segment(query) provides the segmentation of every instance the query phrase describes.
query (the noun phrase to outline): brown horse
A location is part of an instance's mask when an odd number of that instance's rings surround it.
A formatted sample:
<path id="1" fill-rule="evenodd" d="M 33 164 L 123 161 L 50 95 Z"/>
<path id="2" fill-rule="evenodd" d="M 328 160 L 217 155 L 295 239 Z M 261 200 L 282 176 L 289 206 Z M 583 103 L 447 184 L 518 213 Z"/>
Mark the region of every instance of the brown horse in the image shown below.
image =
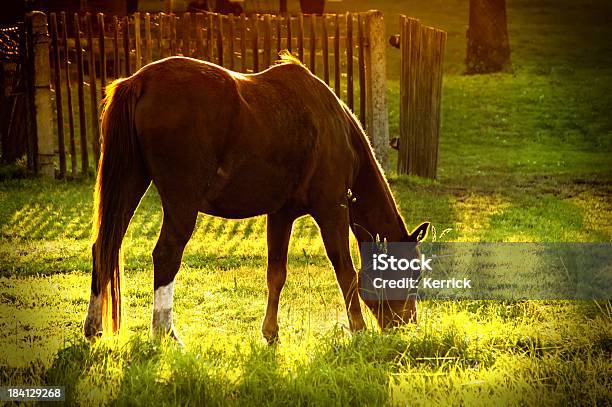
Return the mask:
<path id="1" fill-rule="evenodd" d="M 192 234 L 198 213 L 237 219 L 267 214 L 268 264 L 267 268 L 268 300 L 262 331 L 265 338 L 272 343 L 278 338 L 277 313 L 280 293 L 285 282 L 288 245 L 294 221 L 300 216 L 311 215 L 317 223 L 343 295 L 351 330 L 364 329 L 358 293 L 358 280 L 349 251 L 349 227 L 359 242 L 372 241 L 374 236 L 397 242 L 414 241 L 427 232 L 428 222 L 409 234 L 364 132 L 356 118 L 325 84 L 290 56 L 283 56 L 282 62 L 259 74 L 245 75 L 229 71 L 216 65 L 188 58 L 172 57 L 147 65 L 131 77 L 116 81 L 108 87 L 102 115 L 103 142 L 95 193 L 93 264 L 90 304 L 84 327 L 86 337 L 98 335 L 102 331 L 118 331 L 121 320 L 121 276 L 120 247 L 128 225 L 142 197 L 152 181 L 159 193 L 163 208 L 163 225 L 153 253 L 154 273 L 154 296 L 152 330 L 155 335 L 175 335 L 172 322 L 172 310 L 174 279 L 180 265 L 184 248 Z M 383 327 L 416 319 L 416 300 L 365 302 Z"/>

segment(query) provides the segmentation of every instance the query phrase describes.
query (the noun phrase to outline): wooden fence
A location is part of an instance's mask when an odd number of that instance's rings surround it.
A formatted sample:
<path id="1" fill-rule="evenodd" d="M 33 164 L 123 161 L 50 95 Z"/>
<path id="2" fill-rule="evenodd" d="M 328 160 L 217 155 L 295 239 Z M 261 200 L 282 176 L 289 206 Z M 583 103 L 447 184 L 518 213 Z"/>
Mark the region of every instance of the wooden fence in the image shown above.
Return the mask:
<path id="1" fill-rule="evenodd" d="M 397 172 L 431 178 L 436 178 L 439 143 L 443 59 L 446 40 L 446 32 L 422 25 L 418 20 L 401 16 L 400 23 L 401 74 L 400 81 L 400 132 L 398 162 Z"/>
<path id="2" fill-rule="evenodd" d="M 257 73 L 274 63 L 277 53 L 285 49 L 291 51 L 314 73 L 327 83 L 358 115 L 367 128 L 377 155 L 383 166 L 387 166 L 388 127 L 387 123 L 384 21 L 381 12 L 372 12 L 338 15 L 271 15 L 235 16 L 210 13 L 186 13 L 182 15 L 138 13 L 122 18 L 97 14 L 74 15 L 34 12 L 29 15 L 30 37 L 34 39 L 34 64 L 38 171 L 45 176 L 71 177 L 91 173 L 97 163 L 100 151 L 99 106 L 108 82 L 116 78 L 128 76 L 146 64 L 171 55 L 182 55 L 209 61 L 243 73 Z"/>

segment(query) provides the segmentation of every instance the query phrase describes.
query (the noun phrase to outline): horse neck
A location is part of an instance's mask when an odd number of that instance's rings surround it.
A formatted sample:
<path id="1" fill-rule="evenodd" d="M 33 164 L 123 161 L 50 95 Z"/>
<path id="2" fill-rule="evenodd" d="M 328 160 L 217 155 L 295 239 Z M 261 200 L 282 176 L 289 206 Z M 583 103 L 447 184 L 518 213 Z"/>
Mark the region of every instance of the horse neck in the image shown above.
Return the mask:
<path id="1" fill-rule="evenodd" d="M 407 241 L 408 233 L 403 220 L 391 193 L 389 186 L 374 158 L 369 145 L 360 156 L 360 167 L 352 191 L 356 200 L 351 205 L 351 220 L 354 233 L 359 243 L 373 241 L 378 236 L 381 240 L 385 239 L 390 242 L 398 242 Z"/>

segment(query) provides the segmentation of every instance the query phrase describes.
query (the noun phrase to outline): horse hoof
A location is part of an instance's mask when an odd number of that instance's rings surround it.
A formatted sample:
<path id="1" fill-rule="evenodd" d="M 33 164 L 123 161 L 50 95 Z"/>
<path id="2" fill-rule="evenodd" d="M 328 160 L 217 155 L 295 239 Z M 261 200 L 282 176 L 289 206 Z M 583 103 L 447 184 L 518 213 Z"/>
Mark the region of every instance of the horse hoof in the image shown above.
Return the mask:
<path id="1" fill-rule="evenodd" d="M 86 339 L 92 341 L 102 336 L 102 330 L 89 321 L 87 320 L 86 320 L 83 327 L 83 333 Z"/>
<path id="2" fill-rule="evenodd" d="M 93 343 L 94 342 L 100 338 L 102 337 L 102 331 L 98 331 L 93 333 L 88 333 L 86 332 L 84 333 L 85 339 Z"/>
<path id="3" fill-rule="evenodd" d="M 276 345 L 280 342 L 278 333 L 273 333 L 275 334 L 264 334 L 264 337 L 267 343 L 267 344 L 271 346 Z"/>

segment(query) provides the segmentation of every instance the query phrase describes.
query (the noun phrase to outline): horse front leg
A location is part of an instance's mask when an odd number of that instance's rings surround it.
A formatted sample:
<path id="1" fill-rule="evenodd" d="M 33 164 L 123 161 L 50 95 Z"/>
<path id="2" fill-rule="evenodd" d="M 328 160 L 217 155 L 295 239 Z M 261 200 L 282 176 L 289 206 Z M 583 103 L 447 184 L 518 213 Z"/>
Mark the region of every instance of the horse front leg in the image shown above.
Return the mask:
<path id="1" fill-rule="evenodd" d="M 277 317 L 280 294 L 285 283 L 287 271 L 286 265 L 288 248 L 292 227 L 295 217 L 285 212 L 272 213 L 267 216 L 267 238 L 268 254 L 267 275 L 268 297 L 266 312 L 262 326 L 262 334 L 269 344 L 277 343 L 278 339 L 278 333 L 279 329 Z"/>
<path id="2" fill-rule="evenodd" d="M 319 227 L 327 254 L 334 268 L 337 280 L 343 295 L 350 327 L 351 331 L 356 331 L 365 329 L 365 324 L 361 310 L 358 292 L 358 282 L 357 275 L 352 262 L 349 246 L 349 217 L 348 210 L 339 205 L 333 205 L 334 210 L 328 211 L 324 211 L 320 215 L 313 215 Z"/>
<path id="3" fill-rule="evenodd" d="M 179 269 L 184 249 L 192 234 L 197 217 L 197 211 L 173 210 L 164 205 L 164 218 L 160 236 L 153 252 L 154 274 L 154 294 L 151 330 L 154 337 L 160 337 L 168 335 L 182 344 L 174 330 L 172 313 L 174 290 L 174 279 Z"/>

